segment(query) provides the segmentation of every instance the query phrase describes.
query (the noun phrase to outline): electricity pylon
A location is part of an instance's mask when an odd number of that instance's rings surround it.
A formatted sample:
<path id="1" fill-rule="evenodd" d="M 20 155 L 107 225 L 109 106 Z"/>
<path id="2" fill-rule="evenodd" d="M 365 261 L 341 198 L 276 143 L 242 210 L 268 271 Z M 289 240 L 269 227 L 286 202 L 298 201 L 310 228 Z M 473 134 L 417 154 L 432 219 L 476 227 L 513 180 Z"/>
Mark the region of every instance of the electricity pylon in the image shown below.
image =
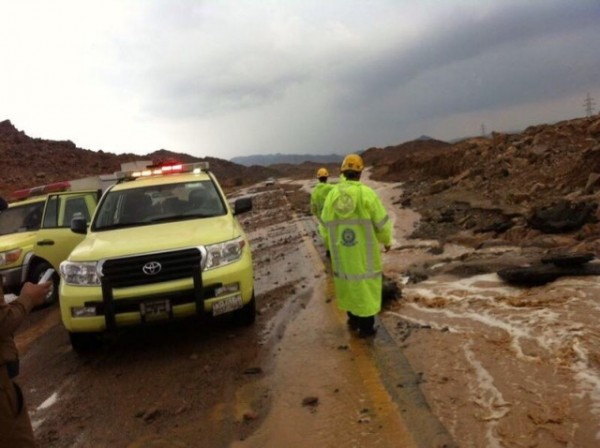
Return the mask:
<path id="1" fill-rule="evenodd" d="M 586 116 L 590 116 L 593 115 L 594 111 L 595 102 L 593 98 L 591 96 L 589 92 L 588 92 L 584 101 L 583 105 L 585 109 L 586 113 Z"/>

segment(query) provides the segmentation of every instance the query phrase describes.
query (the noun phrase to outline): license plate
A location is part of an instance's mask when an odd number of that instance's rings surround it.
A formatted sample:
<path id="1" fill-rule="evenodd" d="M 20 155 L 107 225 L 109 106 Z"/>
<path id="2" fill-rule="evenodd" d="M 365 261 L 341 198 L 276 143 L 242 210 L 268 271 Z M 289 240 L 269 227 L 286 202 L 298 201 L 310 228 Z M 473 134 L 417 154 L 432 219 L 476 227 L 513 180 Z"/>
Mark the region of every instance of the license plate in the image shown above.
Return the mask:
<path id="1" fill-rule="evenodd" d="M 160 315 L 165 314 L 169 314 L 171 310 L 171 305 L 169 300 L 160 300 L 162 301 L 157 301 L 142 303 L 140 305 L 140 314 L 144 317 L 151 317 Z"/>
<path id="2" fill-rule="evenodd" d="M 243 304 L 241 296 L 237 295 L 232 297 L 225 298 L 213 303 L 212 308 L 212 312 L 213 316 L 215 316 L 233 311 L 242 308 Z"/>

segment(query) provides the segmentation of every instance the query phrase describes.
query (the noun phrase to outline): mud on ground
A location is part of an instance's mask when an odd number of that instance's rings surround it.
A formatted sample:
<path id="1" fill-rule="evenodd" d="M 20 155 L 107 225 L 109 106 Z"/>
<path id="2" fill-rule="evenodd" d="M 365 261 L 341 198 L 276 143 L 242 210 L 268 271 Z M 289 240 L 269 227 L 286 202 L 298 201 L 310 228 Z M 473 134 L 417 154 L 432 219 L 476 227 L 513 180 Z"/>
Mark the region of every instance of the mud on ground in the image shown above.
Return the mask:
<path id="1" fill-rule="evenodd" d="M 497 225 L 510 219 L 522 224 L 520 212 L 482 201 L 476 193 L 456 197 L 453 192 L 432 195 L 413 186 L 411 191 L 399 195 L 399 188 L 380 184 L 379 188 L 395 218 L 397 240 L 391 252 L 384 256 L 386 273 L 403 285 L 401 299 L 391 304 L 381 316 L 382 321 L 421 379 L 420 387 L 433 411 L 460 446 L 498 446 L 523 447 L 596 446 L 600 437 L 600 356 L 599 348 L 600 334 L 595 323 L 600 317 L 600 293 L 597 276 L 561 278 L 546 285 L 535 287 L 516 287 L 501 280 L 496 273 L 502 267 L 528 265 L 555 251 L 589 248 L 595 237 L 584 230 L 558 235 L 545 235 L 530 229 L 520 231 L 519 238 Z M 406 229 L 406 217 L 414 219 L 412 228 Z M 412 215 L 406 207 L 415 207 L 420 215 Z"/>

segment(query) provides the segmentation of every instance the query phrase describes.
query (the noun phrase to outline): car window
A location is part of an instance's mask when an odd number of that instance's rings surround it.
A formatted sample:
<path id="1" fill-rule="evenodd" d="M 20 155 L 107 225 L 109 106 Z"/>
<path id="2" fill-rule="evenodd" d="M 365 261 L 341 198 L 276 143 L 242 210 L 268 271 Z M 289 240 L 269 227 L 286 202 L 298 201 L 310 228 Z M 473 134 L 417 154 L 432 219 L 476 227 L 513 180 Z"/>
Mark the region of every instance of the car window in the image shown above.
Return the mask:
<path id="1" fill-rule="evenodd" d="M 10 207 L 0 214 L 0 235 L 3 235 L 28 231 L 38 230 L 40 227 L 45 201 L 41 201 L 34 203 Z"/>
<path id="2" fill-rule="evenodd" d="M 223 200 L 212 180 L 178 183 L 115 191 L 109 191 L 100 203 L 92 229 L 97 230 L 108 229 L 117 227 L 145 225 L 163 222 L 212 217 L 228 213 Z"/>

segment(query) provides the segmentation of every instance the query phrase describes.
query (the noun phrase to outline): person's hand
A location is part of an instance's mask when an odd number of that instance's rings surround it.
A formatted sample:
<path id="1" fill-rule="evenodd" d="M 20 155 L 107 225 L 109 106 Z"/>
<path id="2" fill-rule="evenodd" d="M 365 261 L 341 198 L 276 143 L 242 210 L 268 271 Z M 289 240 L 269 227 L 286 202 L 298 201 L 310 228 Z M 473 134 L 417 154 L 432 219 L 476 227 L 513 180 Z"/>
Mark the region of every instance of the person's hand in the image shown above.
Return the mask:
<path id="1" fill-rule="evenodd" d="M 19 297 L 27 297 L 30 299 L 34 306 L 39 306 L 43 304 L 46 296 L 50 290 L 53 282 L 49 281 L 44 283 L 38 284 L 34 284 L 30 282 L 26 282 L 23 286 L 20 292 Z"/>
<path id="2" fill-rule="evenodd" d="M 391 249 L 391 245 L 384 245 L 384 252 L 386 252 L 386 253 Z"/>

